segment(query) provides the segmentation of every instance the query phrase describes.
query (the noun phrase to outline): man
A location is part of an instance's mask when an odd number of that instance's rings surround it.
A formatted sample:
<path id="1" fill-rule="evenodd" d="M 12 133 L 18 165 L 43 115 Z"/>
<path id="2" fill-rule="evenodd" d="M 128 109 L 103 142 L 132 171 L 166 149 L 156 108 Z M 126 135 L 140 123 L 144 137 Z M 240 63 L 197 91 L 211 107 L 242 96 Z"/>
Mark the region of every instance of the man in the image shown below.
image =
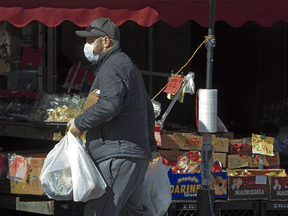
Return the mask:
<path id="1" fill-rule="evenodd" d="M 86 31 L 76 31 L 76 34 L 81 37 L 86 37 L 87 42 L 84 47 L 84 52 L 87 59 L 91 62 L 96 76 L 91 88 L 90 92 L 96 91 L 99 95 L 97 102 L 83 112 L 83 114 L 68 123 L 69 129 L 77 138 L 86 130 L 86 139 L 89 153 L 101 173 L 107 184 L 106 193 L 101 197 L 97 199 L 88 201 L 84 213 L 85 216 L 116 216 L 120 215 L 135 216 L 152 216 L 143 202 L 143 180 L 152 156 L 151 152 L 156 152 L 156 142 L 154 136 L 154 129 L 155 117 L 152 103 L 146 91 L 142 76 L 139 70 L 127 55 L 121 51 L 119 44 L 120 38 L 120 33 L 118 27 L 107 18 L 98 18 L 91 23 L 86 29 Z"/>

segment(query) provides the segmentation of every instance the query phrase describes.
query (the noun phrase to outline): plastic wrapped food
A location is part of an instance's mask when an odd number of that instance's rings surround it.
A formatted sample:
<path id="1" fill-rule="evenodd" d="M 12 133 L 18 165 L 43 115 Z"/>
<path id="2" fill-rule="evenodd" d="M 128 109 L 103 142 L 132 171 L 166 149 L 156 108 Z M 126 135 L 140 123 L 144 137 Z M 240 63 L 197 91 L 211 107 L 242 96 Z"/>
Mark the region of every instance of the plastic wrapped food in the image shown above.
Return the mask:
<path id="1" fill-rule="evenodd" d="M 6 154 L 0 153 L 0 179 L 5 179 L 7 175 L 8 169 L 8 165 L 7 158 L 8 158 Z"/>
<path id="2" fill-rule="evenodd" d="M 71 168 L 69 167 L 66 168 L 52 171 L 47 174 L 47 178 L 49 182 L 53 182 L 53 185 L 56 189 L 57 187 L 57 193 L 59 197 L 65 197 L 69 200 L 72 199 L 72 188 L 73 190 L 72 183 L 72 179 Z"/>
<path id="3" fill-rule="evenodd" d="M 29 119 L 34 120 L 39 120 L 37 121 L 45 120 L 47 117 L 47 113 L 46 111 L 49 106 L 50 105 L 48 100 L 47 99 L 47 93 L 40 91 L 37 98 L 36 99 L 33 104 L 32 112 L 31 113 L 29 117 Z"/>
<path id="4" fill-rule="evenodd" d="M 154 110 L 155 115 L 155 119 L 160 115 L 161 111 L 161 103 L 157 101 L 153 100 L 152 102 Z"/>
<path id="5" fill-rule="evenodd" d="M 189 160 L 187 155 L 183 155 L 185 156 L 180 157 L 177 164 L 178 169 L 182 170 L 188 167 L 189 165 Z"/>
<path id="6" fill-rule="evenodd" d="M 14 153 L 15 154 L 8 154 L 8 166 L 9 170 L 8 171 L 7 178 L 14 181 L 27 182 L 29 174 L 29 166 L 31 158 L 32 157 L 23 157 Z"/>
<path id="7" fill-rule="evenodd" d="M 200 152 L 195 151 L 190 151 L 178 157 L 176 162 L 172 163 L 170 163 L 170 165 L 172 168 L 172 172 L 183 173 L 198 173 L 200 172 L 201 156 Z"/>
<path id="8" fill-rule="evenodd" d="M 64 94 L 62 98 L 57 102 L 57 106 L 52 106 L 48 109 L 47 110 L 47 114 L 48 116 L 46 120 L 49 121 L 68 121 L 77 117 L 81 114 L 83 113 L 83 107 L 85 100 L 85 98 L 84 98 L 79 95 L 75 95 L 71 98 L 70 96 Z"/>

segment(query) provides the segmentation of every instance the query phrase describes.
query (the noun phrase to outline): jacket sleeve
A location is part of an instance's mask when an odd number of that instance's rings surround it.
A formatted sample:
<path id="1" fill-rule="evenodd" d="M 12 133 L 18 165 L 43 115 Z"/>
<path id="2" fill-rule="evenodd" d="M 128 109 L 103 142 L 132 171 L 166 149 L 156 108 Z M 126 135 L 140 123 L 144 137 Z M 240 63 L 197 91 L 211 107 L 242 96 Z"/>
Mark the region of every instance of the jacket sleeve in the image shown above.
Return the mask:
<path id="1" fill-rule="evenodd" d="M 154 134 L 155 120 L 155 115 L 153 106 L 150 98 L 148 94 L 147 95 L 147 106 L 148 120 L 148 124 L 149 140 L 150 148 L 151 152 L 156 151 L 157 151 L 156 145 L 157 147 L 157 145 Z"/>
<path id="2" fill-rule="evenodd" d="M 75 126 L 81 131 L 85 131 L 98 126 L 98 125 L 109 120 L 120 113 L 120 110 L 123 103 L 125 92 L 126 94 L 126 88 L 121 78 L 117 73 L 118 69 L 114 66 L 106 66 L 101 73 L 99 72 L 97 76 L 99 76 L 99 87 L 100 93 L 99 98 L 97 102 L 87 109 L 80 115 L 75 119 Z"/>

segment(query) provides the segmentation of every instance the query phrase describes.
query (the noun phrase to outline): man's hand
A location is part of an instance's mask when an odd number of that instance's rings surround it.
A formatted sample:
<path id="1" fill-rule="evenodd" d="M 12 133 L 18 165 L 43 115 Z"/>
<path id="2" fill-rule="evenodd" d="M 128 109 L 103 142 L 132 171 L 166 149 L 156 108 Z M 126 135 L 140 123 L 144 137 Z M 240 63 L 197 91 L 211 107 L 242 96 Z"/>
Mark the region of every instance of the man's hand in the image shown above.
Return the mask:
<path id="1" fill-rule="evenodd" d="M 80 138 L 80 137 L 83 133 L 82 131 L 78 130 L 74 123 L 75 119 L 71 119 L 68 123 L 67 125 L 68 129 L 68 131 L 70 131 L 76 138 Z"/>
<path id="2" fill-rule="evenodd" d="M 150 161 L 152 162 L 160 156 L 160 154 L 158 152 L 154 151 L 150 153 L 152 153 L 152 159 Z"/>

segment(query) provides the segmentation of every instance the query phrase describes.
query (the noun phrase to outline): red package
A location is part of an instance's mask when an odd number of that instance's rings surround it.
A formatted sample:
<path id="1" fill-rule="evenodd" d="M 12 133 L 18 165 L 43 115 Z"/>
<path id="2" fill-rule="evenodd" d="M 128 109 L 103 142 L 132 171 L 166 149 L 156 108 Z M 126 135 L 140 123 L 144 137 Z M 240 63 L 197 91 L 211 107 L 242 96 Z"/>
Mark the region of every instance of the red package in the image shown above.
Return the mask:
<path id="1" fill-rule="evenodd" d="M 162 163 L 167 166 L 170 166 L 169 161 L 165 158 L 161 156 Z"/>
<path id="2" fill-rule="evenodd" d="M 201 154 L 198 152 L 189 152 L 187 153 L 189 160 L 189 162 L 190 164 L 201 163 Z"/>
<path id="3" fill-rule="evenodd" d="M 29 173 L 29 166 L 31 158 L 23 157 L 15 154 L 15 153 L 13 154 L 8 154 L 8 167 L 9 169 L 7 177 L 9 179 L 15 181 L 27 182 Z"/>
<path id="4" fill-rule="evenodd" d="M 216 162 L 215 160 L 214 165 L 211 171 L 213 173 L 217 172 L 221 172 L 222 171 L 222 167 L 221 162 L 217 161 Z"/>

